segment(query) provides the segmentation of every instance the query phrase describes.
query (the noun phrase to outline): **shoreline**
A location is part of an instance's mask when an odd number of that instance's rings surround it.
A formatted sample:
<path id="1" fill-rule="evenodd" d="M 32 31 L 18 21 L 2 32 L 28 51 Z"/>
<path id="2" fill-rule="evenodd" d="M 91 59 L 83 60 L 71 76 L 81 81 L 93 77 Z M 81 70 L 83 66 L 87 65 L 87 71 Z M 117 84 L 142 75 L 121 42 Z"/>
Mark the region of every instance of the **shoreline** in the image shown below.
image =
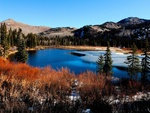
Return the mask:
<path id="1" fill-rule="evenodd" d="M 53 48 L 63 49 L 67 49 L 81 51 L 104 51 L 108 48 L 105 46 L 53 46 Z M 114 52 L 118 54 L 131 54 L 132 51 L 131 48 L 122 48 L 114 47 L 110 47 L 111 52 Z M 136 51 L 138 52 L 135 54 L 139 55 L 142 55 L 143 53 L 140 49 Z"/>
<path id="2" fill-rule="evenodd" d="M 108 48 L 107 47 L 101 46 L 57 46 L 53 48 L 65 49 L 69 49 L 81 51 L 104 51 Z M 119 54 L 128 54 L 132 51 L 129 49 L 123 49 L 115 47 L 110 47 L 110 50 L 113 52 L 115 52 Z"/>
<path id="3" fill-rule="evenodd" d="M 40 50 L 53 48 L 62 49 L 67 49 L 81 51 L 104 51 L 108 48 L 107 47 L 101 46 L 38 46 L 34 48 L 27 48 L 26 51 L 36 51 Z M 128 54 L 132 51 L 130 49 L 126 48 L 120 49 L 122 48 L 114 47 L 110 47 L 110 49 L 112 52 L 116 52 L 118 54 Z M 7 56 L 6 55 L 6 59 L 10 58 L 8 57 L 16 53 L 18 51 L 16 50 L 12 50 L 10 49 Z M 141 54 L 140 50 L 138 50 L 138 54 L 141 55 L 142 53 Z"/>

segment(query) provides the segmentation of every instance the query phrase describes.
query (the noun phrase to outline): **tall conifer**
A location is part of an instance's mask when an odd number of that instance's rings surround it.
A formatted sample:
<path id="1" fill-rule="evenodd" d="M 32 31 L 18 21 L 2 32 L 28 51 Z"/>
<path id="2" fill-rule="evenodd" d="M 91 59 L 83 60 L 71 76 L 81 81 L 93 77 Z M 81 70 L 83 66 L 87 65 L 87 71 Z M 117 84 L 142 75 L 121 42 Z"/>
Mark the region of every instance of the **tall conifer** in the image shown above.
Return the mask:
<path id="1" fill-rule="evenodd" d="M 6 57 L 9 47 L 8 46 L 7 32 L 7 28 L 5 23 L 2 23 L 1 26 L 1 44 L 3 48 L 3 56 Z"/>
<path id="2" fill-rule="evenodd" d="M 112 64 L 113 60 L 112 62 L 110 47 L 109 42 L 107 42 L 107 46 L 106 53 L 104 55 L 104 61 L 105 59 L 104 63 L 103 70 L 106 76 L 106 77 L 110 75 L 112 75 Z"/>
<path id="3" fill-rule="evenodd" d="M 12 29 L 10 27 L 8 34 L 8 44 L 9 48 L 10 46 L 14 46 L 14 40 L 12 32 Z"/>
<path id="4" fill-rule="evenodd" d="M 102 55 L 100 55 L 96 63 L 97 63 L 97 71 L 100 75 L 101 74 L 103 73 L 104 61 L 104 56 Z"/>
<path id="5" fill-rule="evenodd" d="M 145 86 L 147 83 L 148 79 L 150 76 L 150 55 L 148 55 L 149 50 L 150 52 L 150 47 L 148 41 L 149 40 L 146 40 L 146 44 L 144 49 L 143 50 L 143 54 L 141 55 L 145 57 L 142 58 L 141 65 L 142 66 L 141 73 L 141 80 L 143 85 Z"/>
<path id="6" fill-rule="evenodd" d="M 25 63 L 27 61 L 28 57 L 26 50 L 25 42 L 23 37 L 22 36 L 22 32 L 20 28 L 17 36 L 18 38 L 18 42 L 17 46 L 18 44 L 17 49 L 18 51 L 15 56 L 16 60 L 19 62 Z"/>
<path id="7" fill-rule="evenodd" d="M 127 56 L 127 58 L 125 62 L 128 66 L 128 74 L 130 78 L 130 80 L 137 79 L 138 74 L 140 71 L 140 62 L 138 57 L 136 53 L 137 52 L 137 48 L 135 44 L 133 44 L 132 49 L 131 55 Z"/>

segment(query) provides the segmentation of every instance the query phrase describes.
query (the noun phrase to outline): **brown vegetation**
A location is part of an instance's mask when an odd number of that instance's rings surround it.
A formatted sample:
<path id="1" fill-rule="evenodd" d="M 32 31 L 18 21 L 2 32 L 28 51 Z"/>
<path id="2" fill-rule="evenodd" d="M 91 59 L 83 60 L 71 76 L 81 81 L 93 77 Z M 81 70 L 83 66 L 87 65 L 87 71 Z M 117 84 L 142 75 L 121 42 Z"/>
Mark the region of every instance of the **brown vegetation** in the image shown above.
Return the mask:
<path id="1" fill-rule="evenodd" d="M 9 61 L 2 58 L 0 58 L 0 104 L 1 102 L 0 107 L 0 112 L 18 112 L 20 111 L 25 112 L 29 112 L 33 110 L 34 108 L 34 112 L 38 112 L 39 110 L 42 112 L 61 112 L 56 110 L 62 110 L 61 107 L 65 107 L 62 109 L 67 109 L 65 110 L 69 112 L 73 112 L 69 110 L 75 109 L 77 110 L 80 108 L 74 108 L 77 105 L 73 105 L 73 108 L 69 107 L 71 103 L 68 97 L 71 93 L 71 89 L 72 83 L 76 78 L 78 80 L 80 84 L 78 88 L 81 94 L 81 98 L 84 106 L 85 108 L 90 102 L 90 106 L 96 98 L 101 96 L 102 90 L 104 86 L 105 82 L 104 77 L 99 75 L 97 77 L 94 73 L 88 72 L 76 76 L 72 73 L 70 73 L 68 69 L 63 68 L 58 71 L 53 70 L 51 67 L 46 67 L 43 69 L 28 66 L 27 64 L 18 63 L 14 63 Z M 74 112 L 78 112 L 76 111 L 74 110 Z"/>
<path id="2" fill-rule="evenodd" d="M 114 85 L 110 82 L 111 78 L 106 78 L 101 75 L 96 74 L 88 71 L 77 75 L 71 74 L 67 68 L 63 68 L 58 71 L 54 70 L 50 67 L 46 67 L 42 69 L 29 66 L 29 65 L 21 63 L 14 63 L 4 59 L 4 58 L 0 57 L 0 112 L 9 112 L 13 113 L 18 112 L 27 113 L 31 112 L 38 113 L 38 112 L 45 113 L 80 113 L 84 109 L 89 108 L 96 113 L 100 112 L 103 113 L 107 112 L 108 113 L 112 113 L 112 106 L 107 102 L 107 98 L 111 95 L 117 94 L 114 89 Z M 69 95 L 70 96 L 72 91 L 72 87 L 76 87 L 76 89 L 79 93 L 80 99 L 75 102 L 69 99 Z M 123 92 L 130 91 L 127 86 L 131 84 L 126 81 L 122 81 L 121 84 L 122 88 L 127 90 L 123 90 Z M 73 82 L 76 80 L 78 81 L 78 86 L 73 86 Z M 136 86 L 134 88 L 138 89 L 141 84 L 135 83 Z"/>

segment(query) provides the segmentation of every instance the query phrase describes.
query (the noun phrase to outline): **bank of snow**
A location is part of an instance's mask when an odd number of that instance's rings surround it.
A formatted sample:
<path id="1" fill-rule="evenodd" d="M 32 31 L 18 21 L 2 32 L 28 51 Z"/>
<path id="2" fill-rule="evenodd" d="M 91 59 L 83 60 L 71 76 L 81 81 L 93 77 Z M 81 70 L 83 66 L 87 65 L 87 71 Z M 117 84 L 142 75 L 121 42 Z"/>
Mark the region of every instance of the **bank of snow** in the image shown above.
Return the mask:
<path id="1" fill-rule="evenodd" d="M 84 54 L 85 55 L 80 57 L 80 59 L 83 61 L 91 63 L 95 63 L 100 55 L 104 55 L 105 53 L 105 51 L 74 51 L 74 53 L 80 54 Z M 127 64 L 124 63 L 128 55 L 129 57 L 129 54 L 128 54 L 113 52 L 112 52 L 112 56 L 113 64 L 111 65 L 118 67 L 127 67 Z M 139 60 L 140 59 L 143 57 L 139 56 Z"/>

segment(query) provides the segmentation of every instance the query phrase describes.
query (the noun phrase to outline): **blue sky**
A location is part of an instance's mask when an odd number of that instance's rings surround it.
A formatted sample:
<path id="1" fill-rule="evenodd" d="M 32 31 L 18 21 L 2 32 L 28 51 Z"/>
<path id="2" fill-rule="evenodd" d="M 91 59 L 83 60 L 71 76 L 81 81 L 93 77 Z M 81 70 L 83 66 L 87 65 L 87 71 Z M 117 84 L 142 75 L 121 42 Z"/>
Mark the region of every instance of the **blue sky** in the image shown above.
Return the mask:
<path id="1" fill-rule="evenodd" d="M 150 0 L 0 0 L 0 21 L 7 20 L 5 19 L 11 18 L 17 21 L 25 23 L 30 25 L 34 25 L 39 26 L 39 25 L 53 27 L 74 27 L 78 28 L 83 26 L 86 25 L 90 25 L 101 24 L 108 21 L 118 22 L 120 20 L 124 18 L 131 17 L 137 17 L 146 19 L 150 19 Z"/>

